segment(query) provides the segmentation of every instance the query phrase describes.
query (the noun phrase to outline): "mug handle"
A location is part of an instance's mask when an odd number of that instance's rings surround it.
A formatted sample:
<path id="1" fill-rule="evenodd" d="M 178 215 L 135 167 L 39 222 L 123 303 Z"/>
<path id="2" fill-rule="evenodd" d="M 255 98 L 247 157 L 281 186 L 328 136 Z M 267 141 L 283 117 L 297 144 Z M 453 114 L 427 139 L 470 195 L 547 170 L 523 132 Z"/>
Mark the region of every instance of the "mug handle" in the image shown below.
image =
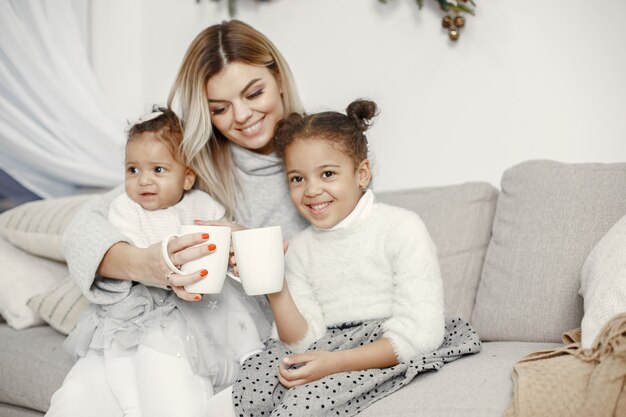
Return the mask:
<path id="1" fill-rule="evenodd" d="M 243 286 L 243 284 L 240 278 L 236 276 L 233 272 L 232 273 L 229 266 L 229 270 L 227 272 L 227 276 L 228 276 L 238 282 L 242 284 Z"/>
<path id="2" fill-rule="evenodd" d="M 183 272 L 173 264 L 170 258 L 168 251 L 168 244 L 171 239 L 176 238 L 181 236 L 177 234 L 170 234 L 162 241 L 161 248 L 162 257 L 164 262 L 169 269 L 174 273 L 183 275 Z"/>

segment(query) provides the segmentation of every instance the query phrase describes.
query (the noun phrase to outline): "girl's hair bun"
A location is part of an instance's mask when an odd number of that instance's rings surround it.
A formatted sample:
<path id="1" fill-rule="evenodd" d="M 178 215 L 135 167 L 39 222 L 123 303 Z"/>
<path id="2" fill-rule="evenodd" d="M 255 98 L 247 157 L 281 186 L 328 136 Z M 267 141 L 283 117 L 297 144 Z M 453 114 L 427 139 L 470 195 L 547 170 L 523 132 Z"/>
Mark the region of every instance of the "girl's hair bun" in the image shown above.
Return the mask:
<path id="1" fill-rule="evenodd" d="M 371 121 L 377 114 L 378 109 L 376 104 L 372 101 L 363 99 L 357 99 L 348 105 L 346 112 L 347 116 L 353 120 L 361 132 L 365 132 L 371 124 Z"/>

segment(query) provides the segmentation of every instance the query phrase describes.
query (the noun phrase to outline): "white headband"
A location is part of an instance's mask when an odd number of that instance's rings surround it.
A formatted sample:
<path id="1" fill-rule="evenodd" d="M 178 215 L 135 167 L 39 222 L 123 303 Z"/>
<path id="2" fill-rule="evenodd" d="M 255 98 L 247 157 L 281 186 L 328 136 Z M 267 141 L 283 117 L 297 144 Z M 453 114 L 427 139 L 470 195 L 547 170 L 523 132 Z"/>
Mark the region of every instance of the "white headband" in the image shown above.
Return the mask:
<path id="1" fill-rule="evenodd" d="M 128 122 L 129 126 L 133 126 L 139 124 L 152 120 L 162 115 L 164 113 L 161 111 L 154 111 L 152 112 L 142 116 L 137 119 Z"/>

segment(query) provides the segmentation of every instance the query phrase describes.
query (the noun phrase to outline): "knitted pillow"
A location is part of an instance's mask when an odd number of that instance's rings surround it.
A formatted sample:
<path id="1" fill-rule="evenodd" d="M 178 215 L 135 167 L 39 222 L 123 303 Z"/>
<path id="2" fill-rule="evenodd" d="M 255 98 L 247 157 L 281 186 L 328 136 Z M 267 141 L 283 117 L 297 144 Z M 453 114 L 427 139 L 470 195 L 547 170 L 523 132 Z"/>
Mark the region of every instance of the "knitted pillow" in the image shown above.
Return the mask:
<path id="1" fill-rule="evenodd" d="M 601 329 L 610 319 L 619 314 L 626 312 L 626 215 L 620 219 L 596 245 L 586 260 L 581 273 L 581 287 L 579 292 L 584 301 L 584 314 L 581 326 L 581 346 L 586 349 L 591 347 Z"/>
<path id="2" fill-rule="evenodd" d="M 26 203 L 0 214 L 0 235 L 15 246 L 20 248 L 32 254 L 60 261 L 66 260 L 61 247 L 61 236 L 74 215 L 85 201 L 92 197 L 87 194 L 68 197 L 35 201 Z"/>
<path id="3" fill-rule="evenodd" d="M 46 291 L 29 299 L 27 303 L 31 310 L 40 316 L 45 322 L 58 331 L 66 335 L 72 331 L 76 324 L 81 314 L 90 303 L 82 294 L 80 290 L 69 276 Z"/>

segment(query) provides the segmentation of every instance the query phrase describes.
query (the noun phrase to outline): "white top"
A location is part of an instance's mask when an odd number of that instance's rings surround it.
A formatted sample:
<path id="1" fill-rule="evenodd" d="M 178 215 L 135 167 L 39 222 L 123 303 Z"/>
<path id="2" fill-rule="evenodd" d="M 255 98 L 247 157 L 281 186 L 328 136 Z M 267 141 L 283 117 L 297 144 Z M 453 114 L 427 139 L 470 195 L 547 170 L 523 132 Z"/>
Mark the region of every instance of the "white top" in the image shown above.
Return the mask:
<path id="1" fill-rule="evenodd" d="M 164 209 L 154 210 L 146 210 L 128 197 L 126 193 L 119 195 L 111 204 L 108 214 L 108 220 L 124 235 L 130 239 L 135 246 L 144 248 L 162 240 L 169 234 L 178 233 L 182 224 L 193 224 L 195 219 L 210 220 L 221 220 L 225 214 L 225 209 L 209 195 L 199 190 L 192 190 L 185 193 L 183 199 L 175 205 Z"/>
<path id="2" fill-rule="evenodd" d="M 291 241 L 286 257 L 286 279 L 295 302 L 308 324 L 308 330 L 303 339 L 290 347 L 296 352 L 302 352 L 324 335 L 328 327 L 351 322 L 369 320 L 384 320 L 384 336 L 390 340 L 400 361 L 409 359 L 422 352 L 434 351 L 442 343 L 444 331 L 444 312 L 443 289 L 435 247 L 425 226 L 417 214 L 408 210 L 373 202 L 372 198 L 371 209 L 361 207 L 361 216 L 346 227 L 338 230 L 319 230 L 309 227 Z"/>

